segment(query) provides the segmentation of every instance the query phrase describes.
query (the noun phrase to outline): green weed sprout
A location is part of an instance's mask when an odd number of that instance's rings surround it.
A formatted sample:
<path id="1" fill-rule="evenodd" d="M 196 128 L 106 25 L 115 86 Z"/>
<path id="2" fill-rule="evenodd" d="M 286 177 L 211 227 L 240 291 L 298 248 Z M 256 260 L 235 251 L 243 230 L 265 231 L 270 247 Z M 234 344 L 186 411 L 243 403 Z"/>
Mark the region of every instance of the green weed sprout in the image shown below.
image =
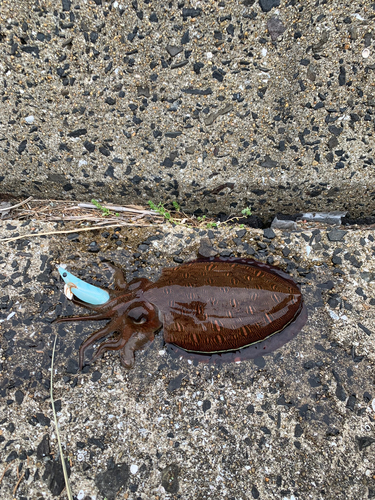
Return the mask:
<path id="1" fill-rule="evenodd" d="M 92 198 L 91 203 L 94 205 L 101 211 L 103 216 L 109 216 L 110 214 L 110 210 L 102 206 L 97 200 L 93 199 Z"/>
<path id="2" fill-rule="evenodd" d="M 157 212 L 158 213 L 168 221 L 172 221 L 173 220 L 171 215 L 170 212 L 166 210 L 161 202 L 160 201 L 158 205 L 156 205 L 150 200 L 148 203 L 151 209 Z"/>
<path id="3" fill-rule="evenodd" d="M 197 217 L 197 221 L 200 222 L 204 221 L 206 219 L 206 215 L 202 215 L 204 216 L 199 216 Z"/>
<path id="4" fill-rule="evenodd" d="M 178 213 L 180 211 L 180 207 L 177 201 L 174 201 L 172 202 L 173 206 Z"/>
<path id="5" fill-rule="evenodd" d="M 247 217 L 252 215 L 252 212 L 251 207 L 247 207 L 241 211 L 242 214 Z"/>

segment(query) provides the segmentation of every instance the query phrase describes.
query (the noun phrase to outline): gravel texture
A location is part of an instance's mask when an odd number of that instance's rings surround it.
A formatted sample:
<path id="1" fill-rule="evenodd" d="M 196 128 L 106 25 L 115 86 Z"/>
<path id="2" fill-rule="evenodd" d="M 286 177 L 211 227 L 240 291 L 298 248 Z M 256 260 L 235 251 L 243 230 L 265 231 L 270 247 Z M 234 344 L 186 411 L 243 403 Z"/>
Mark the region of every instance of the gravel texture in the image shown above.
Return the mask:
<path id="1" fill-rule="evenodd" d="M 3 0 L 0 12 L 0 191 L 18 195 L 32 195 L 37 198 L 98 199 L 119 203 L 171 202 L 177 199 L 184 211 L 213 214 L 240 211 L 250 205 L 256 215 L 330 209 L 347 210 L 356 218 L 374 212 L 373 140 L 375 113 L 374 73 L 375 69 L 373 30 L 375 5 L 372 1 L 269 0 L 166 2 L 137 1 L 73 0 L 29 2 Z"/>
<path id="2" fill-rule="evenodd" d="M 54 389 L 60 432 L 75 500 L 259 499 L 264 500 L 358 500 L 375 498 L 375 293 L 374 230 L 324 224 L 316 220 L 315 210 L 350 224 L 355 217 L 374 223 L 373 137 L 375 125 L 374 36 L 375 3 L 368 1 L 287 0 L 197 1 L 135 1 L 77 0 L 42 1 L 3 0 L 0 7 L 0 194 L 47 199 L 98 200 L 121 204 L 178 203 L 186 213 L 228 216 L 251 206 L 253 215 L 245 220 L 256 228 L 222 225 L 217 228 L 167 224 L 80 232 L 78 226 L 32 221 L 0 220 L 0 498 L 22 500 L 67 499 L 49 395 L 52 346 L 57 334 Z M 53 324 L 53 318 L 83 313 L 66 299 L 55 264 L 65 263 L 71 272 L 92 283 L 110 287 L 111 275 L 102 262 L 107 259 L 123 268 L 128 280 L 143 276 L 156 281 L 162 269 L 195 259 L 197 255 L 250 257 L 282 268 L 301 285 L 310 318 L 296 338 L 271 354 L 235 364 L 213 365 L 175 357 L 163 343 L 162 330 L 145 350 L 137 353 L 134 370 L 124 370 L 115 351 L 90 364 L 93 349 L 88 349 L 82 373 L 78 369 L 78 347 L 99 323 Z M 281 214 L 311 213 L 313 221 L 305 225 L 287 220 Z M 34 233 L 67 229 L 77 232 L 37 238 Z M 277 213 L 278 224 L 262 229 Z M 32 234 L 10 243 L 1 239 Z"/>
<path id="3" fill-rule="evenodd" d="M 73 493 L 80 500 L 126 499 L 130 500 L 195 499 L 325 499 L 366 499 L 375 497 L 375 435 L 374 342 L 375 298 L 374 233 L 370 230 L 344 230 L 322 225 L 296 231 L 264 230 L 221 226 L 218 230 L 167 225 L 152 227 L 101 231 L 44 237 L 29 237 L 1 245 L 0 278 L 3 291 L 0 304 L 1 358 L 0 395 L 0 476 L 9 465 L 0 485 L 0 497 L 22 499 L 66 499 L 49 396 L 51 352 L 54 339 L 58 335 L 54 377 L 54 391 L 63 446 L 68 462 Z M 141 275 L 155 281 L 163 268 L 193 259 L 202 250 L 216 255 L 250 257 L 280 266 L 300 284 L 309 312 L 308 323 L 296 338 L 272 354 L 237 364 L 207 365 L 173 357 L 163 345 L 162 331 L 145 351 L 137 353 L 135 369 L 126 372 L 120 364 L 116 351 L 90 365 L 91 348 L 83 372 L 78 372 L 78 347 L 99 323 L 50 324 L 56 316 L 83 313 L 66 299 L 55 265 L 64 262 L 73 273 L 90 282 L 108 287 L 111 275 L 101 261 L 108 258 L 124 269 L 128 280 Z M 50 223 L 4 221 L 0 223 L 0 238 L 56 229 Z"/>

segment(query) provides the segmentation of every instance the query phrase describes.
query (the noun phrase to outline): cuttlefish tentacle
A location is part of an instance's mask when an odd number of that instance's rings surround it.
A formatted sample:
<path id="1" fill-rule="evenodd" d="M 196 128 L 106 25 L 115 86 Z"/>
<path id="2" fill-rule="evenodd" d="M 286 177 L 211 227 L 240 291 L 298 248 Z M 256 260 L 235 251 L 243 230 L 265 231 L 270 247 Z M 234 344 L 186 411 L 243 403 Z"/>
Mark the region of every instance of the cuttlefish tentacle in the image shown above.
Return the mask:
<path id="1" fill-rule="evenodd" d="M 104 310 L 110 310 L 110 309 L 109 305 L 108 308 L 105 304 L 97 305 L 93 305 L 89 303 L 86 303 L 79 299 L 73 296 L 72 300 L 70 301 L 74 304 L 92 311 L 96 311 L 99 313 L 103 311 Z"/>
<path id="2" fill-rule="evenodd" d="M 68 317 L 59 318 L 53 321 L 56 323 L 59 323 L 71 321 L 76 321 L 103 320 L 110 319 L 110 314 L 109 316 L 108 312 L 104 313 L 98 313 L 100 312 L 89 315 Z"/>
<path id="3" fill-rule="evenodd" d="M 93 357 L 93 360 L 95 360 L 103 355 L 105 351 L 122 349 L 125 345 L 128 339 L 124 339 L 120 334 L 119 336 L 114 338 L 110 338 L 100 344 Z"/>
<path id="4" fill-rule="evenodd" d="M 121 350 L 120 353 L 120 357 L 121 363 L 125 368 L 129 369 L 133 367 L 135 360 L 135 351 L 139 350 L 146 344 L 153 340 L 154 335 L 148 335 L 142 332 L 135 332 Z"/>
<path id="5" fill-rule="evenodd" d="M 105 327 L 94 332 L 82 343 L 79 349 L 79 366 L 82 371 L 85 350 L 91 345 L 102 338 L 106 337 L 111 334 L 115 331 L 113 327 L 112 322 L 109 322 Z"/>
<path id="6" fill-rule="evenodd" d="M 126 290 L 128 286 L 128 283 L 126 282 L 124 274 L 121 269 L 108 262 L 105 262 L 106 267 L 111 271 L 113 275 L 114 285 L 117 290 Z"/>

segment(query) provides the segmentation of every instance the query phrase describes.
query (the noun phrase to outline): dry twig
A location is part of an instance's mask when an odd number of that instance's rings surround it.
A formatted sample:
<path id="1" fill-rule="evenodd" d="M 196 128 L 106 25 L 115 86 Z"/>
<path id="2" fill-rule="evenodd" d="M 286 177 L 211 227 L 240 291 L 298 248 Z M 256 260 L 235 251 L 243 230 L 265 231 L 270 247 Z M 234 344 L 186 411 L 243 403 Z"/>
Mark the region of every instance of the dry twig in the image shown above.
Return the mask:
<path id="1" fill-rule="evenodd" d="M 14 461 L 13 459 L 6 467 L 4 470 L 2 475 L 0 479 L 0 485 L 2 481 L 5 475 L 5 474 L 11 465 Z"/>
<path id="2" fill-rule="evenodd" d="M 30 197 L 23 201 L 13 206 L 8 207 L 0 209 L 0 212 L 5 211 L 9 211 L 25 204 L 33 199 L 33 198 L 31 195 Z"/>
<path id="3" fill-rule="evenodd" d="M 32 237 L 61 234 L 75 233 L 80 232 L 89 231 L 106 228 L 126 226 L 152 226 L 149 224 L 144 224 L 140 225 L 127 223 L 123 223 L 121 224 L 117 223 L 117 224 L 108 225 L 104 226 L 95 226 L 87 228 L 79 228 L 72 230 L 67 230 L 55 231 L 36 233 L 31 233 L 15 237 L 5 238 L 0 240 L 0 243 L 9 242 Z"/>
<path id="4" fill-rule="evenodd" d="M 25 470 L 19 478 L 13 490 L 13 496 L 15 496 L 15 495 L 20 483 L 22 480 L 25 474 Z"/>
<path id="5" fill-rule="evenodd" d="M 158 213 L 153 210 L 143 210 L 137 209 L 130 207 L 117 206 L 111 205 L 102 205 L 103 208 L 106 209 L 116 212 L 122 212 L 135 213 L 147 215 L 158 215 L 156 214 Z M 87 208 L 94 209 L 98 210 L 98 209 L 94 204 L 90 203 L 79 203 L 78 206 L 80 208 Z"/>

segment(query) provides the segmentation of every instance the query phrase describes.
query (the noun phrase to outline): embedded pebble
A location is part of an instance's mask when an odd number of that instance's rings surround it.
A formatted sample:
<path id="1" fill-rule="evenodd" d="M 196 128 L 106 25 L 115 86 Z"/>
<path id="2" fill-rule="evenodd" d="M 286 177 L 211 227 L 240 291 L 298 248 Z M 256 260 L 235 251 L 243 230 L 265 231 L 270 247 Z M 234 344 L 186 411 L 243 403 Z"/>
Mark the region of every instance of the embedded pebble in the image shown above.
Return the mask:
<path id="1" fill-rule="evenodd" d="M 370 52 L 368 48 L 365 48 L 362 52 L 362 57 L 366 59 L 370 56 Z"/>
<path id="2" fill-rule="evenodd" d="M 137 474 L 138 470 L 139 469 L 137 465 L 134 464 L 130 466 L 130 472 L 133 474 Z"/>

